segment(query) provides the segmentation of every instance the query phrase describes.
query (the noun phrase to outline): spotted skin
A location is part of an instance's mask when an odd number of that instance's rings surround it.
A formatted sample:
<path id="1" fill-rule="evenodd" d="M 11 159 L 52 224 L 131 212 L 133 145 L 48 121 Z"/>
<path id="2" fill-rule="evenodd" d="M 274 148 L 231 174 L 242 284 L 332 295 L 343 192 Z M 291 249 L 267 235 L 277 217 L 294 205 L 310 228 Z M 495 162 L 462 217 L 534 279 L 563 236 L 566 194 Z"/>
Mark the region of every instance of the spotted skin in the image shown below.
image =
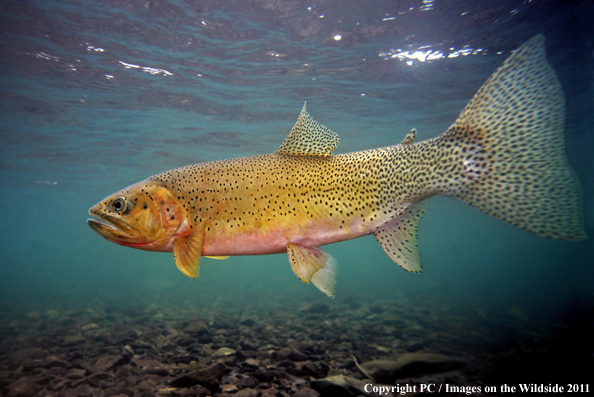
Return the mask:
<path id="1" fill-rule="evenodd" d="M 445 186 L 444 180 L 440 181 L 444 194 L 458 198 L 496 218 L 543 237 L 568 240 L 579 240 L 587 238 L 584 229 L 582 195 L 579 181 L 565 156 L 565 101 L 562 89 L 554 71 L 545 59 L 544 37 L 539 35 L 531 39 L 505 61 L 483 86 L 466 107 L 457 120 L 440 139 L 438 153 L 443 153 L 448 160 L 441 165 L 437 171 L 444 175 L 454 172 L 462 182 L 458 187 Z"/>
<path id="2" fill-rule="evenodd" d="M 487 81 L 449 129 L 439 137 L 414 143 L 416 131 L 412 130 L 399 145 L 345 154 L 331 155 L 339 140 L 338 135 L 315 121 L 304 107 L 295 126 L 277 152 L 271 154 L 203 163 L 179 168 L 153 176 L 104 199 L 88 211 L 101 220 L 88 220 L 90 226 L 110 241 L 145 250 L 173 252 L 178 268 L 189 276 L 196 278 L 201 256 L 256 255 L 288 252 L 293 271 L 304 282 L 311 281 L 326 294 L 334 296 L 337 262 L 318 246 L 373 234 L 389 257 L 409 272 L 422 271 L 417 239 L 418 226 L 427 208 L 420 202 L 439 193 L 458 198 L 497 218 L 542 237 L 570 240 L 587 239 L 583 226 L 582 201 L 579 182 L 565 157 L 564 136 L 565 102 L 556 74 L 545 60 L 544 37 L 536 36 L 515 52 Z"/>
<path id="3" fill-rule="evenodd" d="M 332 155 L 332 151 L 337 147 L 340 141 L 338 134 L 314 120 L 308 113 L 305 103 L 295 125 L 277 152 L 290 155 L 317 155 L 328 156 Z"/>
<path id="4" fill-rule="evenodd" d="M 279 153 L 199 164 L 180 168 L 151 177 L 149 180 L 172 191 L 180 201 L 192 228 L 204 228 L 203 254 L 212 256 L 225 255 L 273 254 L 286 251 L 288 242 L 311 246 L 318 246 L 359 237 L 371 233 L 394 217 L 401 215 L 408 205 L 433 195 L 426 189 L 421 155 L 417 153 L 424 145 L 399 146 L 332 156 L 290 156 Z M 412 179 L 406 170 L 412 168 L 419 170 Z"/>

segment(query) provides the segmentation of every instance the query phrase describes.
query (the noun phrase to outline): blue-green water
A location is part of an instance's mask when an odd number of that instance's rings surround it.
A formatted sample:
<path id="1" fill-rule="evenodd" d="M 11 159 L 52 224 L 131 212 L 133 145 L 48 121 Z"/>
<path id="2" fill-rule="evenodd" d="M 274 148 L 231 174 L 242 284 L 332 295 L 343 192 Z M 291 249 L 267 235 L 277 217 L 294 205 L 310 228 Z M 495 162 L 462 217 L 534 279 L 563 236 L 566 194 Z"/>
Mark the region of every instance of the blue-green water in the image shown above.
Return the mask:
<path id="1" fill-rule="evenodd" d="M 424 274 L 405 273 L 387 257 L 372 236 L 325 247 L 341 264 L 334 301 L 295 278 L 285 255 L 233 257 L 225 261 L 203 260 L 198 280 L 189 279 L 177 270 L 171 254 L 149 253 L 118 246 L 99 237 L 86 225 L 87 209 L 107 195 L 161 171 L 198 162 L 274 152 L 283 141 L 305 101 L 312 116 L 341 135 L 338 153 L 398 144 L 412 127 L 418 130 L 417 140 L 432 138 L 447 129 L 481 85 L 512 51 L 535 34 L 545 34 L 549 61 L 558 74 L 567 98 L 567 154 L 583 185 L 587 232 L 594 237 L 594 140 L 593 7 L 589 2 L 537 1 L 299 1 L 42 1 L 1 1 L 0 6 L 0 237 L 2 242 L 0 276 L 0 321 L 25 317 L 32 312 L 159 306 L 164 312 L 181 308 L 199 314 L 206 310 L 288 311 L 319 301 L 335 309 L 347 297 L 371 306 L 376 302 L 446 310 L 451 307 L 464 307 L 469 318 L 488 317 L 495 328 L 510 320 L 497 314 L 508 310 L 530 323 L 551 321 L 563 324 L 577 310 L 591 315 L 594 296 L 594 246 L 591 239 L 580 242 L 551 241 L 522 232 L 451 198 L 433 197 L 419 231 Z"/>

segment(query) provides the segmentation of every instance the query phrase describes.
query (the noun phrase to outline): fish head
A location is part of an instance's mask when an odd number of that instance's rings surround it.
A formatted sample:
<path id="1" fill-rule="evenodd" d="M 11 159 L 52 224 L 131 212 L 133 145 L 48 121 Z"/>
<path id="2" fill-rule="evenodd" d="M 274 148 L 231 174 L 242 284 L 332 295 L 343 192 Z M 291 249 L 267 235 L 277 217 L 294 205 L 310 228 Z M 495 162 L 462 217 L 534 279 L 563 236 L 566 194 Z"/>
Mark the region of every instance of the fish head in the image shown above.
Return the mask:
<path id="1" fill-rule="evenodd" d="M 178 201 L 169 189 L 150 179 L 121 190 L 107 197 L 89 209 L 89 214 L 99 219 L 88 219 L 87 222 L 91 228 L 103 237 L 112 242 L 122 245 L 150 251 L 166 251 L 170 250 L 173 238 L 186 225 L 183 207 L 179 205 Z"/>

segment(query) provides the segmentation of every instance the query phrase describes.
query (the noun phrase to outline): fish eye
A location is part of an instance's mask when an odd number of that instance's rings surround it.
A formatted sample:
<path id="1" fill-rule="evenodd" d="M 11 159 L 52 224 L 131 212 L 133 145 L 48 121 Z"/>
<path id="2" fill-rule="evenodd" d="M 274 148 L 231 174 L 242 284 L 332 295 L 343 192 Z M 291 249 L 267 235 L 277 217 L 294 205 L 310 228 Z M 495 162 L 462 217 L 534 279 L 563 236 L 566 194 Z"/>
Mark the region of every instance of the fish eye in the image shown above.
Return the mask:
<path id="1" fill-rule="evenodd" d="M 124 197 L 118 197 L 113 201 L 112 206 L 113 210 L 119 214 L 125 211 L 127 207 L 127 203 Z"/>

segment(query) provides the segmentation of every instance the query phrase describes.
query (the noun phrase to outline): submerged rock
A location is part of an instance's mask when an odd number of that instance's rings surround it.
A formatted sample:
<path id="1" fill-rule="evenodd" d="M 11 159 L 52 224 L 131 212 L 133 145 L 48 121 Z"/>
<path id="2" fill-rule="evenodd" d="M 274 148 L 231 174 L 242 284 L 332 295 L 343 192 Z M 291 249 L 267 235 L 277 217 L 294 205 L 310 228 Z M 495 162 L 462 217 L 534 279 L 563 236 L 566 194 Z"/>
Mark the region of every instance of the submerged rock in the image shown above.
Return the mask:
<path id="1" fill-rule="evenodd" d="M 233 349 L 226 347 L 220 347 L 215 353 L 213 357 L 218 358 L 231 356 L 236 354 L 236 351 Z"/>
<path id="2" fill-rule="evenodd" d="M 22 365 L 30 363 L 35 360 L 42 359 L 46 356 L 47 353 L 36 347 L 30 347 L 28 348 L 24 348 L 16 351 L 11 354 L 11 360 L 17 365 Z"/>
<path id="3" fill-rule="evenodd" d="M 197 385 L 203 386 L 212 391 L 216 390 L 218 386 L 218 382 L 222 377 L 226 371 L 226 367 L 222 362 L 218 362 L 206 368 L 187 373 L 171 381 L 170 384 L 173 387 L 189 387 Z"/>
<path id="4" fill-rule="evenodd" d="M 369 380 L 360 380 L 350 377 L 342 375 L 336 375 L 327 378 L 311 381 L 311 387 L 323 396 L 342 397 L 352 397 L 362 395 L 372 395 L 365 390 L 365 385 L 372 384 Z M 390 397 L 393 394 L 388 392 L 381 395 Z"/>
<path id="5" fill-rule="evenodd" d="M 256 322 L 253 319 L 249 318 L 240 322 L 240 324 L 246 326 L 250 327 L 254 326 Z"/>
<path id="6" fill-rule="evenodd" d="M 105 372 L 109 371 L 126 364 L 130 363 L 134 353 L 130 346 L 126 345 L 122 350 L 122 352 L 120 355 L 106 354 L 98 358 L 95 365 L 100 371 Z"/>
<path id="7" fill-rule="evenodd" d="M 6 397 L 28 397 L 35 396 L 39 390 L 35 384 L 34 379 L 27 377 L 22 377 L 14 382 L 10 383 L 7 388 L 8 392 L 7 391 Z"/>
<path id="8" fill-rule="evenodd" d="M 310 357 L 306 354 L 296 349 L 294 349 L 288 354 L 288 358 L 294 361 L 298 361 L 296 362 L 302 361 L 306 361 L 310 359 Z"/>
<path id="9" fill-rule="evenodd" d="M 63 342 L 64 346 L 70 346 L 78 344 L 83 343 L 87 340 L 87 338 L 81 335 L 75 335 L 73 336 L 67 336 L 65 337 Z"/>
<path id="10" fill-rule="evenodd" d="M 64 367 L 68 366 L 69 363 L 67 361 L 61 360 L 55 357 L 50 356 L 45 359 L 41 364 L 41 366 L 45 368 L 60 367 Z"/>
<path id="11" fill-rule="evenodd" d="M 255 397 L 257 394 L 256 390 L 255 390 L 251 388 L 246 388 L 236 393 L 235 394 L 236 397 Z"/>
<path id="12" fill-rule="evenodd" d="M 321 303 L 315 303 L 317 304 L 313 304 L 306 310 L 308 313 L 319 314 L 329 313 L 330 312 L 330 308 L 327 304 Z"/>
<path id="13" fill-rule="evenodd" d="M 184 329 L 183 331 L 190 334 L 194 334 L 198 336 L 205 334 L 209 332 L 209 328 L 205 320 L 200 319 L 196 319 L 188 323 L 188 324 Z"/>
<path id="14" fill-rule="evenodd" d="M 86 325 L 81 328 L 83 331 L 94 330 L 100 328 L 98 324 L 94 323 L 91 323 Z"/>
<path id="15" fill-rule="evenodd" d="M 95 366 L 101 371 L 106 371 L 111 369 L 115 367 L 118 362 L 120 361 L 121 357 L 117 355 L 104 355 L 99 357 L 95 363 Z"/>
<path id="16" fill-rule="evenodd" d="M 386 379 L 385 371 L 391 371 L 397 380 L 410 377 L 418 377 L 434 373 L 451 371 L 460 369 L 466 367 L 466 361 L 461 358 L 437 354 L 425 353 L 406 353 L 393 360 L 375 360 L 361 364 L 362 368 L 375 379 L 382 378 Z M 376 372 L 378 377 L 376 378 Z"/>
<path id="17" fill-rule="evenodd" d="M 220 386 L 222 392 L 225 393 L 234 393 L 238 391 L 239 390 L 237 386 L 233 384 L 224 384 Z"/>
<path id="18" fill-rule="evenodd" d="M 407 352 L 416 352 L 425 348 L 424 344 L 419 342 L 418 342 L 410 345 L 406 348 Z"/>
<path id="19" fill-rule="evenodd" d="M 323 378 L 327 375 L 328 371 L 328 366 L 323 363 L 318 363 L 316 364 L 310 361 L 306 361 L 298 364 L 295 370 L 295 374 L 299 376 L 307 376 L 319 379 L 319 378 Z"/>
<path id="20" fill-rule="evenodd" d="M 320 393 L 310 388 L 306 387 L 302 388 L 296 392 L 293 396 L 294 397 L 320 397 Z"/>

